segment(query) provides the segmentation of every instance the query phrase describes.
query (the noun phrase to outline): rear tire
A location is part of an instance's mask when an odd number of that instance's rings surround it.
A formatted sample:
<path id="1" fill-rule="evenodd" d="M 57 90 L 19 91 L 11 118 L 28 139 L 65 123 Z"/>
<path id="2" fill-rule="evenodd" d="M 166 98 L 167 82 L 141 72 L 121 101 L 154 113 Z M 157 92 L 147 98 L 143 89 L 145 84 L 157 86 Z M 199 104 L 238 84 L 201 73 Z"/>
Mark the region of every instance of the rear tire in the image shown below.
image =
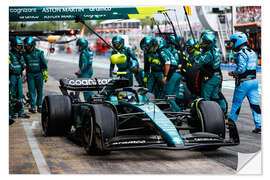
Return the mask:
<path id="1" fill-rule="evenodd" d="M 70 125 L 72 114 L 72 107 L 70 98 L 68 96 L 58 95 L 52 95 L 50 96 L 46 96 L 43 101 L 42 108 L 41 120 L 42 124 L 42 128 L 45 136 L 53 136 L 57 135 L 61 136 L 66 134 L 70 129 Z"/>

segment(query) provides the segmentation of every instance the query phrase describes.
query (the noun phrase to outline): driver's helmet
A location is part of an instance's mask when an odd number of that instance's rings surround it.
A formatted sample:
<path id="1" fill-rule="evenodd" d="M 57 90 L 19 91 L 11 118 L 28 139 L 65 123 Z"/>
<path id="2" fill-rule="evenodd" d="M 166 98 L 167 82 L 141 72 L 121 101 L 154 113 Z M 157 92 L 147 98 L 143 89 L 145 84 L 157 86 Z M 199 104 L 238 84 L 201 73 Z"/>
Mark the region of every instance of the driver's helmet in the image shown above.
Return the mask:
<path id="1" fill-rule="evenodd" d="M 117 49 L 117 50 L 121 49 L 124 45 L 124 40 L 121 36 L 117 35 L 118 36 L 114 36 L 112 39 L 112 41 L 113 47 Z"/>
<path id="2" fill-rule="evenodd" d="M 136 101 L 136 97 L 135 94 L 129 91 L 120 91 L 118 94 L 118 100 L 121 101 L 133 102 Z"/>
<path id="3" fill-rule="evenodd" d="M 24 39 L 24 44 L 26 51 L 30 52 L 33 51 L 34 47 L 35 49 L 36 44 L 35 39 L 32 37 L 28 37 Z"/>

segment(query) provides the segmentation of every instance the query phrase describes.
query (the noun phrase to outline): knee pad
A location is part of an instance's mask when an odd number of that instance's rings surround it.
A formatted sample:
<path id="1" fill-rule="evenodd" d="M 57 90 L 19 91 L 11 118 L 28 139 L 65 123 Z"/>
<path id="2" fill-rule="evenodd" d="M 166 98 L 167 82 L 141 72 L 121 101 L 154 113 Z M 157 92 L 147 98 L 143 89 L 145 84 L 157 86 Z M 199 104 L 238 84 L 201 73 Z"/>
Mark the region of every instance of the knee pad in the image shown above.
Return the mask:
<path id="1" fill-rule="evenodd" d="M 239 107 L 236 112 L 237 115 L 239 115 L 241 108 L 242 107 Z"/>
<path id="2" fill-rule="evenodd" d="M 250 104 L 250 106 L 257 114 L 261 114 L 261 110 L 259 105 Z"/>

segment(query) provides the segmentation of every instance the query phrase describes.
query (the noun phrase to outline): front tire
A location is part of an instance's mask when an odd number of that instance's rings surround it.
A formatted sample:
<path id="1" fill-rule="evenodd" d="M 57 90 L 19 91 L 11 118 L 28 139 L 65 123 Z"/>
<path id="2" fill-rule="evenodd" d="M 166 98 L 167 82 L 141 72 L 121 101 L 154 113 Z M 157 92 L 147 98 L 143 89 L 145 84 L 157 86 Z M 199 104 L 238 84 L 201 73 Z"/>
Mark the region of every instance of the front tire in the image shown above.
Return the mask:
<path id="1" fill-rule="evenodd" d="M 199 107 L 202 117 L 201 116 L 202 128 L 203 126 L 202 130 L 203 132 L 207 132 L 215 134 L 223 138 L 225 138 L 225 121 L 223 112 L 219 105 L 216 102 L 212 101 L 202 101 L 199 106 Z"/>
<path id="2" fill-rule="evenodd" d="M 191 133 L 200 132 L 206 132 L 210 133 L 215 134 L 222 138 L 225 138 L 225 123 L 224 114 L 222 110 L 219 105 L 216 102 L 212 101 L 206 101 L 202 99 L 197 99 L 199 100 L 196 100 L 192 109 L 192 113 L 193 117 L 190 121 L 189 123 L 191 126 L 196 128 L 196 130 L 192 130 L 190 131 Z M 207 146 L 209 147 L 199 148 L 199 150 L 215 150 L 219 148 L 221 146 Z"/>
<path id="3" fill-rule="evenodd" d="M 85 112 L 83 118 L 83 133 L 84 147 L 86 151 L 89 155 L 102 155 L 110 153 L 110 151 L 106 150 L 104 150 L 104 141 L 116 136 L 117 132 L 117 126 L 118 128 L 117 122 L 116 115 L 112 105 L 108 104 L 93 104 L 89 106 L 89 107 Z"/>

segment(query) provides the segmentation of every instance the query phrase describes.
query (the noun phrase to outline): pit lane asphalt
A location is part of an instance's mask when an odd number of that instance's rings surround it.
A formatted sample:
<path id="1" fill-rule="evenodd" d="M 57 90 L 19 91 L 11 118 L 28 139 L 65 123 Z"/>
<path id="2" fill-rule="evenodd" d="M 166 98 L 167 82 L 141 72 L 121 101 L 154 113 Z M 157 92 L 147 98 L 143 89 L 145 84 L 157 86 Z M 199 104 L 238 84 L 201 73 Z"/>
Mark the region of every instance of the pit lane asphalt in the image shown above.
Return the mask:
<path id="1" fill-rule="evenodd" d="M 41 151 L 46 161 L 51 173 L 78 174 L 144 174 L 231 174 L 236 172 L 237 164 L 237 156 L 238 152 L 245 153 L 253 153 L 261 150 L 261 136 L 250 132 L 254 128 L 252 116 L 246 99 L 243 103 L 237 125 L 240 136 L 241 143 L 239 146 L 227 147 L 222 147 L 216 151 L 201 152 L 197 151 L 176 151 L 154 150 L 140 150 L 120 151 L 112 152 L 110 155 L 102 157 L 98 156 L 89 156 L 84 152 L 83 148 L 78 146 L 64 137 L 43 137 L 40 125 L 32 129 L 33 134 L 37 141 Z M 75 77 L 74 74 L 78 69 L 78 58 L 66 58 L 66 55 L 49 57 L 49 83 L 46 84 L 44 95 L 60 94 L 57 81 L 62 78 L 67 77 Z M 16 138 L 14 134 L 10 136 L 10 155 L 10 170 L 10 174 L 22 174 L 41 173 L 37 170 L 30 170 L 30 167 L 37 168 L 32 157 L 26 166 L 23 162 L 18 162 L 18 158 L 20 151 L 16 150 L 15 145 Z M 108 60 L 103 58 L 95 58 L 93 66 L 94 68 L 94 76 L 99 77 L 108 77 Z M 233 90 L 229 88 L 223 88 L 223 91 L 228 101 L 230 109 L 232 100 Z M 32 127 L 34 121 L 40 121 L 40 115 L 36 114 L 31 118 Z M 25 148 L 28 149 L 25 153 L 22 153 L 24 157 L 30 156 L 29 148 Z M 20 128 L 19 123 L 15 123 L 14 128 Z M 229 78 L 225 75 L 224 79 Z M 259 82 L 261 78 L 259 74 Z M 22 134 L 20 137 L 24 137 Z"/>

